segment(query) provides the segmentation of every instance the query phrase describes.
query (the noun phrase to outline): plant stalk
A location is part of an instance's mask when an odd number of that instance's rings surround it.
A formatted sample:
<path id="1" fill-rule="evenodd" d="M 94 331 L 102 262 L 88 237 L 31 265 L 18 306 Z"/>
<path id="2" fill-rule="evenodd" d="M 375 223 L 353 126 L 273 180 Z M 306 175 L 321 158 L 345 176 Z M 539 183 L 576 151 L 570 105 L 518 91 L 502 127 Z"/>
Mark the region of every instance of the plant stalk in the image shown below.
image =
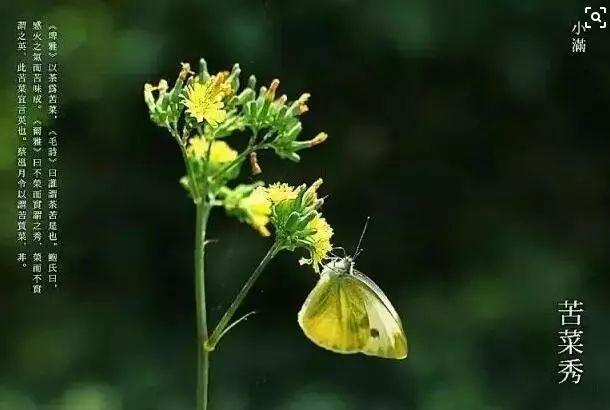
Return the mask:
<path id="1" fill-rule="evenodd" d="M 209 372 L 209 352 L 205 347 L 208 336 L 205 285 L 205 252 L 206 230 L 211 206 L 204 198 L 196 204 L 196 224 L 195 247 L 195 258 L 194 262 L 195 270 L 195 289 L 197 321 L 197 349 L 198 353 L 197 402 L 196 410 L 207 410 L 208 398 Z"/>
<path id="2" fill-rule="evenodd" d="M 248 279 L 244 284 L 240 291 L 219 321 L 207 342 L 206 349 L 210 351 L 214 350 L 220 339 L 224 334 L 226 329 L 237 310 L 257 280 L 260 275 L 267 265 L 282 248 L 282 243 L 275 242 Z"/>

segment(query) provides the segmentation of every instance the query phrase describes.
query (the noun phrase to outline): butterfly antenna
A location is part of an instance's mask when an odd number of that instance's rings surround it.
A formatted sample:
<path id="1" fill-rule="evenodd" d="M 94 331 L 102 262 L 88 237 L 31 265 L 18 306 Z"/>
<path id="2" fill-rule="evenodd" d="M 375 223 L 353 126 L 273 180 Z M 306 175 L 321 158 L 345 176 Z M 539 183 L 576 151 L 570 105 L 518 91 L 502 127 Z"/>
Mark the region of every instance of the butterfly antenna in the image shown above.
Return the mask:
<path id="1" fill-rule="evenodd" d="M 370 216 L 368 216 L 366 220 L 360 237 L 353 254 L 353 258 L 354 260 L 358 256 L 361 251 L 361 245 L 365 234 L 367 229 L 370 218 Z"/>

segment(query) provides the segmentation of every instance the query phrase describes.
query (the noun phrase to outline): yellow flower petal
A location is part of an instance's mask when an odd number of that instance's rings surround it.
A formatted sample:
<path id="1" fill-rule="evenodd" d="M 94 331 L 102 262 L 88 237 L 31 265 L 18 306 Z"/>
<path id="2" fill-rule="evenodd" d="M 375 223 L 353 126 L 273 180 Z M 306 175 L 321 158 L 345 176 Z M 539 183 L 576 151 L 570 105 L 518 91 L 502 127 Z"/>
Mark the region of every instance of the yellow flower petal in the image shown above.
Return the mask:
<path id="1" fill-rule="evenodd" d="M 246 211 L 250 225 L 260 233 L 264 237 L 270 236 L 270 233 L 266 226 L 269 222 L 269 216 L 271 212 L 271 206 L 264 188 L 258 187 L 253 190 L 251 194 L 240 202 L 240 207 Z"/>
<path id="2" fill-rule="evenodd" d="M 298 194 L 295 188 L 285 183 L 274 183 L 266 188 L 267 198 L 274 204 L 280 203 L 285 200 L 292 200 L 296 198 Z"/>
<path id="3" fill-rule="evenodd" d="M 215 127 L 220 123 L 224 122 L 227 116 L 226 111 L 222 110 L 223 103 L 217 103 L 215 108 L 212 108 L 207 112 L 205 117 L 207 122 L 212 126 Z"/>
<path id="4" fill-rule="evenodd" d="M 310 252 L 310 260 L 301 260 L 300 263 L 310 263 L 314 268 L 314 270 L 319 271 L 319 266 L 333 248 L 330 240 L 333 235 L 333 230 L 324 218 L 318 214 L 309 223 L 307 227 L 313 231 L 311 238 L 312 244 L 309 250 Z"/>
<path id="5" fill-rule="evenodd" d="M 189 140 L 190 144 L 187 150 L 187 153 L 192 156 L 202 159 L 206 159 L 208 155 L 208 147 L 210 147 L 210 152 L 209 157 L 210 163 L 224 163 L 232 161 L 237 158 L 238 153 L 229 146 L 226 142 L 222 141 L 214 140 L 211 145 L 208 141 L 200 137 L 196 137 Z"/>
<path id="6" fill-rule="evenodd" d="M 212 76 L 203 84 L 196 81 L 186 88 L 185 95 L 183 102 L 187 109 L 187 113 L 196 118 L 198 122 L 203 122 L 204 120 L 214 127 L 225 120 L 227 116 L 222 99 L 230 94 L 232 91 L 230 83 L 228 79 L 229 72 L 222 72 Z"/>

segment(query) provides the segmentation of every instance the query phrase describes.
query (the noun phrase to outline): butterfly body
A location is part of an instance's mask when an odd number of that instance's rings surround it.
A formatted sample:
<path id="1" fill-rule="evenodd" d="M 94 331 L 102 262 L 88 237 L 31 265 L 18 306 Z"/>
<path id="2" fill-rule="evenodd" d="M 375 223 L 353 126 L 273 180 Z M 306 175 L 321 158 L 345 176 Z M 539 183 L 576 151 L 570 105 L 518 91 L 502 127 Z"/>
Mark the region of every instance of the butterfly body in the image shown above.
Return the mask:
<path id="1" fill-rule="evenodd" d="M 324 266 L 318 282 L 309 295 L 298 315 L 299 324 L 309 339 L 321 347 L 343 354 L 358 353 L 386 358 L 401 359 L 407 356 L 407 340 L 399 316 L 381 289 L 369 278 L 354 268 L 354 260 L 350 257 L 334 258 Z"/>

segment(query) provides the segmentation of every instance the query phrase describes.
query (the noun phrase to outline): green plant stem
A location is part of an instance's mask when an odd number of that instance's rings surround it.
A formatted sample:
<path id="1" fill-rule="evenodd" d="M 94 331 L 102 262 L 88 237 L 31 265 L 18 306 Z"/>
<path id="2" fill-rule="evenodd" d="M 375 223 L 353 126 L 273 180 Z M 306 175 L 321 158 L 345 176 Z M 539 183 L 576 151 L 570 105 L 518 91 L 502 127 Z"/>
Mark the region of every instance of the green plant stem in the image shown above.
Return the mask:
<path id="1" fill-rule="evenodd" d="M 188 157 L 185 144 L 179 134 L 176 128 L 168 124 L 166 126 L 172 136 L 176 141 L 178 143 L 188 176 L 189 184 L 195 203 L 198 203 L 201 199 L 201 195 L 196 184 L 194 176 L 194 172 L 191 165 L 190 161 L 188 161 Z"/>
<path id="2" fill-rule="evenodd" d="M 282 244 L 276 241 L 272 246 L 248 279 L 244 284 L 240 291 L 219 321 L 211 335 L 205 347 L 210 351 L 214 350 L 219 341 L 237 310 L 260 275 L 267 265 L 282 248 Z"/>
<path id="3" fill-rule="evenodd" d="M 195 270 L 195 287 L 197 322 L 197 339 L 198 361 L 197 394 L 197 410 L 207 410 L 209 377 L 209 352 L 205 347 L 208 336 L 205 285 L 205 244 L 207 223 L 211 208 L 210 204 L 203 200 L 196 204 L 196 224 L 195 247 L 195 258 L 194 262 Z"/>

